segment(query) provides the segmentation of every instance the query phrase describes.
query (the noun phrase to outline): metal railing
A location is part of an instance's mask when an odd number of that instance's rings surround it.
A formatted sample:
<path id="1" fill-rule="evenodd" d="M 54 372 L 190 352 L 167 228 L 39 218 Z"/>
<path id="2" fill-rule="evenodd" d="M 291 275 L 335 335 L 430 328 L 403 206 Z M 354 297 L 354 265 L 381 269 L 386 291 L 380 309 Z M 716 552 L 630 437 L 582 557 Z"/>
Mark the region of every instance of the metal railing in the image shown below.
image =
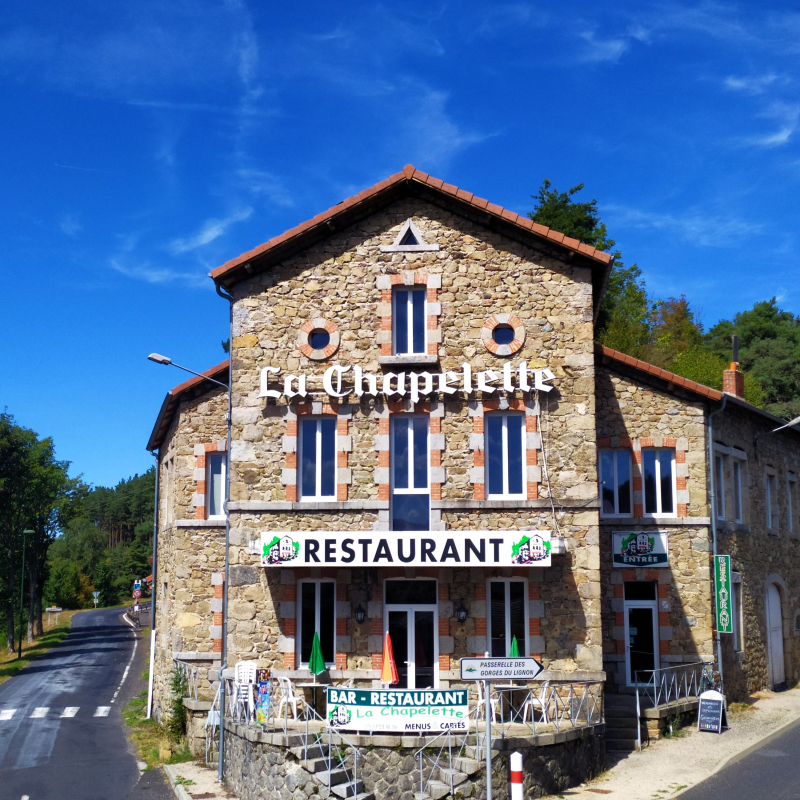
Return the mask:
<path id="1" fill-rule="evenodd" d="M 688 664 L 682 664 L 671 667 L 634 672 L 634 680 L 636 688 L 637 749 L 641 752 L 641 722 L 643 701 L 648 701 L 648 707 L 657 707 L 684 699 L 695 698 L 708 689 L 721 687 L 718 675 L 714 670 L 714 661 L 705 662 L 701 661 Z"/>
<path id="2" fill-rule="evenodd" d="M 420 797 L 426 795 L 429 784 L 433 780 L 440 777 L 442 770 L 447 774 L 451 797 L 454 793 L 454 780 L 455 762 L 463 757 L 469 735 L 469 730 L 455 734 L 449 729 L 440 734 L 431 741 L 414 753 L 414 758 L 418 761 L 420 784 Z M 425 767 L 429 767 L 425 778 Z M 446 768 L 442 766 L 443 762 L 447 764 Z M 454 747 L 456 755 L 453 757 Z"/>
<path id="3" fill-rule="evenodd" d="M 603 697 L 603 683 L 599 681 L 569 683 L 543 683 L 538 686 L 492 686 L 491 703 L 497 702 L 497 715 L 499 722 L 495 720 L 493 707 L 492 736 L 498 731 L 502 739 L 507 735 L 535 735 L 539 733 L 584 728 L 602 723 L 604 718 Z M 485 738 L 485 725 L 482 737 L 476 723 L 476 737 L 478 741 Z M 511 725 L 522 726 L 522 730 L 518 727 L 511 731 Z M 476 710 L 476 722 L 481 711 Z"/>
<path id="4" fill-rule="evenodd" d="M 222 683 L 217 688 L 211 708 L 208 713 L 205 725 L 205 735 L 206 739 L 205 748 L 205 757 L 207 766 L 212 762 L 211 757 L 214 751 L 219 752 L 220 718 L 220 696 Z"/>
<path id="5" fill-rule="evenodd" d="M 197 701 L 198 697 L 198 679 L 199 669 L 197 665 L 177 659 L 173 659 L 176 669 L 180 670 L 187 684 L 187 696 Z"/>

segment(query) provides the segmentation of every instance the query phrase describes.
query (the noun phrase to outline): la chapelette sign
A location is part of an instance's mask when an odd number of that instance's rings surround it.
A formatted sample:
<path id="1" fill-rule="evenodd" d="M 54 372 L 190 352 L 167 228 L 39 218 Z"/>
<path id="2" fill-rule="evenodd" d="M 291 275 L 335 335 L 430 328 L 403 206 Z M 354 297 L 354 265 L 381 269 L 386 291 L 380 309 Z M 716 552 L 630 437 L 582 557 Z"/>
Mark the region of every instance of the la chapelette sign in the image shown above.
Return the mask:
<path id="1" fill-rule="evenodd" d="M 488 531 L 423 531 L 419 532 L 323 531 L 301 531 L 261 532 L 261 567 L 313 566 L 320 565 L 357 567 L 393 565 L 420 566 L 463 564 L 477 566 L 514 566 L 547 567 L 551 565 L 551 531 L 492 530 Z"/>

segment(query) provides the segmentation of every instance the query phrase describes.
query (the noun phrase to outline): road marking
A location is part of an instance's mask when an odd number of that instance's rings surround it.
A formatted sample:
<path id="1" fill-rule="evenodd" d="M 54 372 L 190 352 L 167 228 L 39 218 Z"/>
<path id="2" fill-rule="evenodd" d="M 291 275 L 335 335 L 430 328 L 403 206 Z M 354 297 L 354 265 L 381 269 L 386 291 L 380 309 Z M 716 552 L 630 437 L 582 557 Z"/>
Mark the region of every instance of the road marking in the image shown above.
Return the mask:
<path id="1" fill-rule="evenodd" d="M 93 716 L 96 717 L 107 717 L 110 711 L 110 706 L 98 706 Z"/>
<path id="2" fill-rule="evenodd" d="M 23 795 L 21 799 L 22 800 L 30 800 L 28 795 Z"/>
<path id="3" fill-rule="evenodd" d="M 138 637 L 134 639 L 134 646 L 132 654 L 126 667 L 121 681 L 110 702 L 113 704 L 115 701 L 127 677 L 133 660 L 135 656 L 138 643 Z"/>
<path id="4" fill-rule="evenodd" d="M 77 713 L 80 707 L 66 707 L 61 715 L 61 718 L 70 718 L 74 717 Z"/>
<path id="5" fill-rule="evenodd" d="M 16 712 L 16 709 L 7 709 L 3 710 L 0 710 L 0 721 L 4 721 L 9 720 L 13 717 Z"/>
<path id="6" fill-rule="evenodd" d="M 36 707 L 30 716 L 30 718 L 44 718 L 49 711 L 49 707 Z"/>

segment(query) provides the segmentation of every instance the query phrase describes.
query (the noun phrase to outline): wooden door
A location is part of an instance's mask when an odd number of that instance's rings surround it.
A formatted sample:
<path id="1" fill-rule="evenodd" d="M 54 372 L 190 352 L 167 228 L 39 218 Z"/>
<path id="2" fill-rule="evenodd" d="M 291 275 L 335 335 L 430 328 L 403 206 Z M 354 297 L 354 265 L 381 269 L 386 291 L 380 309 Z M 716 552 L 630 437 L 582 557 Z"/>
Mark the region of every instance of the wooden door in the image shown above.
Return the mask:
<path id="1" fill-rule="evenodd" d="M 778 587 L 774 584 L 769 585 L 767 595 L 767 620 L 769 673 L 770 685 L 774 688 L 785 682 L 784 656 L 783 645 L 783 625 L 780 594 Z"/>

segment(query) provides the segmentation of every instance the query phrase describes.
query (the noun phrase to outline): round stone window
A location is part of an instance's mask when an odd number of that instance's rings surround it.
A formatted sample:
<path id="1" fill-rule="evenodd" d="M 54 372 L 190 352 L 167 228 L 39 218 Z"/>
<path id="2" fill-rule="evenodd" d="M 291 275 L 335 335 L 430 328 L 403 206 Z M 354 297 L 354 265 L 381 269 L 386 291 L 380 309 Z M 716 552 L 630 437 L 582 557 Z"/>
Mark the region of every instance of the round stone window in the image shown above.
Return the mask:
<path id="1" fill-rule="evenodd" d="M 481 338 L 485 346 L 494 356 L 511 356 L 520 350 L 525 340 L 525 330 L 521 321 L 517 316 L 510 314 L 495 314 L 486 320 L 481 331 Z"/>
<path id="2" fill-rule="evenodd" d="M 307 321 L 302 325 L 298 333 L 297 342 L 298 347 L 303 354 L 313 360 L 324 360 L 331 357 L 338 349 L 340 341 L 340 334 L 336 325 L 331 321 L 320 318 L 316 318 Z"/>

